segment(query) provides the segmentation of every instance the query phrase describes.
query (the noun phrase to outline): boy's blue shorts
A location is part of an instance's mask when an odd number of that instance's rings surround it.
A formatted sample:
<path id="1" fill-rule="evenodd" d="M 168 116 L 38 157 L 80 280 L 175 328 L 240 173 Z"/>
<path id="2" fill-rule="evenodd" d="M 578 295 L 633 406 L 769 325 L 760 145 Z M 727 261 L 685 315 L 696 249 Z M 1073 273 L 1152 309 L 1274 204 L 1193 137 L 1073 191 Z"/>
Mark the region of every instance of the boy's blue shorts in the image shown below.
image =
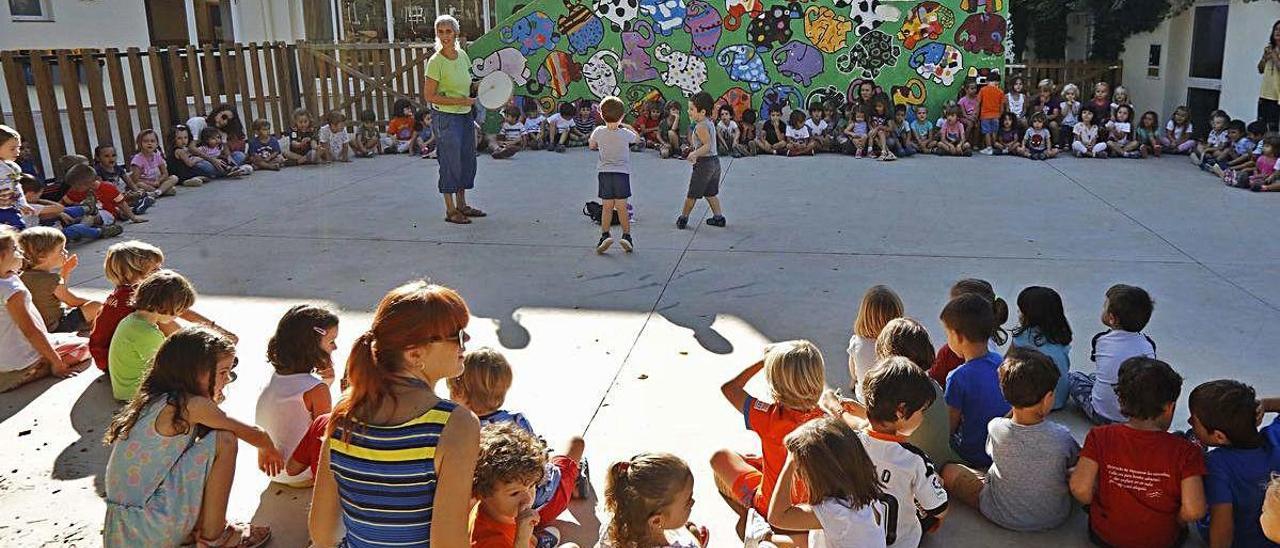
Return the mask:
<path id="1" fill-rule="evenodd" d="M 987 119 L 980 120 L 980 130 L 983 135 L 992 134 L 996 133 L 999 129 L 999 118 Z"/>

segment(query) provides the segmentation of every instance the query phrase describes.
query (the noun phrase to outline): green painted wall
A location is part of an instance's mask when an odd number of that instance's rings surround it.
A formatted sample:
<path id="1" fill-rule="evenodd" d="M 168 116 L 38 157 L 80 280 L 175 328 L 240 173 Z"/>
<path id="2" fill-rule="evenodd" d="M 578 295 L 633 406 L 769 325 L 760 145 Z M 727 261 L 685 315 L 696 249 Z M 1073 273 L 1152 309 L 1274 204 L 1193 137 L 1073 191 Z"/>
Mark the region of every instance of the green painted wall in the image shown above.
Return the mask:
<path id="1" fill-rule="evenodd" d="M 547 102 L 619 95 L 633 108 L 650 99 L 680 100 L 702 90 L 742 111 L 798 108 L 820 97 L 841 103 L 856 97 L 856 86 L 869 79 L 899 104 L 926 104 L 935 117 L 946 99 L 954 99 L 966 76 L 984 80 L 989 71 L 1003 70 L 1009 0 L 946 0 L 932 1 L 832 0 L 793 1 L 727 0 L 727 5 L 696 0 L 532 0 L 468 48 L 476 78 L 494 71 L 505 71 L 517 82 L 516 94 Z M 499 6 L 511 10 L 519 1 Z"/>

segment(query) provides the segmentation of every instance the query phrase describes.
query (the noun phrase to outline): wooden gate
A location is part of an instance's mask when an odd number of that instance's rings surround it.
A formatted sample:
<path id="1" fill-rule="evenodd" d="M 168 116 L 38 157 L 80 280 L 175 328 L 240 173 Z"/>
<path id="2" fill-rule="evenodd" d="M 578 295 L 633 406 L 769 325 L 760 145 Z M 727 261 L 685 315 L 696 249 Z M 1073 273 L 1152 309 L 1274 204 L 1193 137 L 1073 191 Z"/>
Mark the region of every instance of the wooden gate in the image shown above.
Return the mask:
<path id="1" fill-rule="evenodd" d="M 299 45 L 299 70 L 302 83 L 302 101 L 307 110 L 321 117 L 332 111 L 344 112 L 349 121 L 356 121 L 364 111 L 372 112 L 375 120 L 384 121 L 398 114 L 390 111 L 396 99 L 406 98 L 417 103 L 421 102 L 427 61 L 434 51 L 430 43 L 381 44 L 308 44 Z"/>

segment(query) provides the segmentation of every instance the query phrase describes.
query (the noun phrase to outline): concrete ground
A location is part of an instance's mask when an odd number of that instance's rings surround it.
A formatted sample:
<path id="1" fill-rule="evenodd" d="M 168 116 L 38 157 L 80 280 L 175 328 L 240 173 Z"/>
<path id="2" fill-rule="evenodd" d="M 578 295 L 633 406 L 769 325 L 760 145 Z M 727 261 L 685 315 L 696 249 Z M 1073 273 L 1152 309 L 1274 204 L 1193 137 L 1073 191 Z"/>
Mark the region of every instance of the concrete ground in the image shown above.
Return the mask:
<path id="1" fill-rule="evenodd" d="M 718 393 L 718 385 L 761 356 L 767 342 L 804 337 L 824 350 L 831 386 L 848 386 L 845 347 L 861 294 L 870 284 L 889 283 L 941 344 L 943 337 L 937 317 L 952 282 L 960 277 L 985 277 L 1010 302 L 1028 284 L 1051 285 L 1063 295 L 1077 337 L 1072 354 L 1076 369 L 1090 370 L 1088 339 L 1103 328 L 1098 319 L 1104 290 L 1118 281 L 1144 286 L 1158 302 L 1149 332 L 1164 357 L 1186 376 L 1184 394 L 1201 381 L 1229 376 L 1253 384 L 1262 395 L 1280 393 L 1280 378 L 1274 374 L 1274 326 L 1280 322 L 1280 240 L 1273 238 L 1277 198 L 1230 190 L 1194 169 L 1183 159 L 1035 162 L 1012 158 L 910 159 L 889 164 L 832 156 L 792 159 L 768 157 L 723 161 L 727 229 L 704 225 L 705 206 L 696 210 L 689 231 L 672 227 L 690 171 L 687 163 L 635 157 L 636 253 L 594 254 L 597 230 L 578 210 L 595 196 L 594 159 L 581 149 L 565 154 L 523 153 L 508 161 L 480 160 L 480 180 L 471 200 L 492 215 L 466 227 L 443 223 L 434 161 L 402 157 L 257 174 L 246 180 L 219 182 L 162 201 L 145 225 L 128 226 L 126 236 L 150 241 L 166 250 L 166 265 L 191 276 L 201 293 L 196 308 L 241 335 L 239 377 L 225 406 L 233 415 L 252 420 L 257 393 L 270 374 L 263 358 L 266 341 L 283 310 L 301 301 L 323 302 L 342 312 L 339 364 L 385 290 L 423 276 L 457 288 L 473 308 L 472 344 L 500 347 L 517 369 L 507 407 L 524 411 L 547 440 L 585 434 L 595 491 L 602 495 L 607 464 L 642 451 L 674 451 L 692 464 L 697 479 L 693 519 L 712 528 L 712 546 L 734 546 L 733 516 L 716 494 L 707 459 L 719 447 L 756 452 L 757 442 Z M 109 452 L 99 441 L 114 409 L 105 379 L 95 369 L 65 381 L 46 380 L 0 397 L 0 537 L 6 546 L 97 545 L 104 510 L 102 472 Z M 254 467 L 254 452 L 244 444 L 229 517 L 272 525 L 277 546 L 305 546 L 308 491 L 269 485 Z M 941 530 L 925 542 L 930 546 L 1085 545 L 1085 522 L 1079 511 L 1058 531 L 1019 535 L 985 523 L 971 510 L 955 506 Z M 109 288 L 99 268 L 108 241 L 76 248 L 83 266 L 73 277 L 78 290 L 100 297 Z M 593 544 L 603 506 L 596 500 L 576 503 L 560 528 L 573 540 Z M 1086 428 L 1073 413 L 1056 414 L 1082 441 Z M 1178 403 L 1177 426 L 1186 420 L 1185 398 Z M 765 396 L 762 378 L 751 389 Z"/>

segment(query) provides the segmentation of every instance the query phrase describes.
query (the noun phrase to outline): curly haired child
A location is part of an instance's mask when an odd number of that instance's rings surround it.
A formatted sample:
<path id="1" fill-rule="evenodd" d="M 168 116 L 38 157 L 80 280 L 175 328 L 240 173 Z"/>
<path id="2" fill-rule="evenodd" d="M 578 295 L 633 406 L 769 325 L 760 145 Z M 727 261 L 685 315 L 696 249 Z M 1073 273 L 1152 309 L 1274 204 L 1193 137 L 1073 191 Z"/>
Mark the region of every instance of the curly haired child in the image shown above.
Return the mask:
<path id="1" fill-rule="evenodd" d="M 614 463 L 610 468 L 606 483 L 605 505 L 611 517 L 602 527 L 598 548 L 701 548 L 708 545 L 709 536 L 706 528 L 695 525 L 688 520 L 694 503 L 693 495 L 694 478 L 687 464 L 677 456 L 664 453 L 647 453 Z"/>
<path id="2" fill-rule="evenodd" d="M 535 488 L 543 482 L 546 472 L 547 459 L 545 445 L 530 433 L 512 423 L 498 423 L 485 426 L 480 434 L 480 449 L 475 468 L 472 496 L 479 501 L 471 516 L 470 548 L 550 547 L 577 548 L 573 543 L 559 544 L 560 537 L 558 529 L 549 526 L 535 507 Z"/>

